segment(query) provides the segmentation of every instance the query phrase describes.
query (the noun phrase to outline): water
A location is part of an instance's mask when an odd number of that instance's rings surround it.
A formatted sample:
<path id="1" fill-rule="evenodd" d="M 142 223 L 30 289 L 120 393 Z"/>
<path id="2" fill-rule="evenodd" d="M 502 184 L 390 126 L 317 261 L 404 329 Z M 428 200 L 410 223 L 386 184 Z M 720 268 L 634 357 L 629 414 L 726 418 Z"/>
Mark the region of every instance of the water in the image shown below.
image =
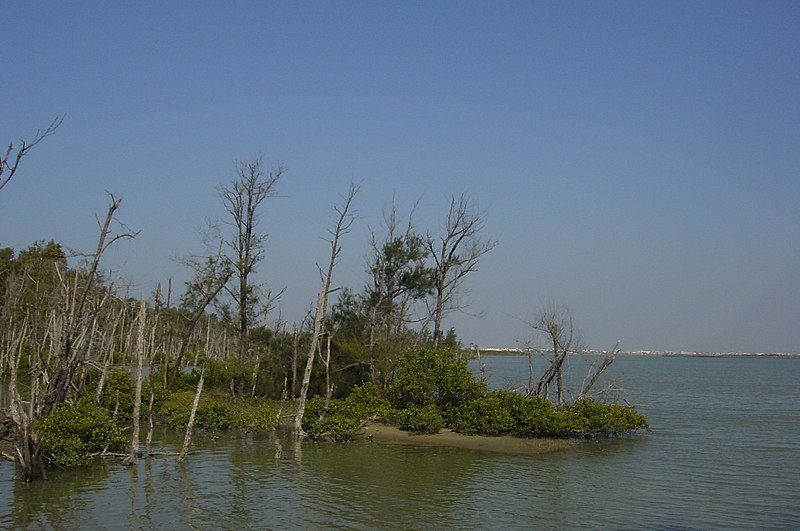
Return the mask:
<path id="1" fill-rule="evenodd" d="M 581 444 L 573 448 L 540 456 L 515 456 L 464 450 L 371 443 L 298 443 L 283 435 L 262 434 L 241 439 L 195 438 L 199 451 L 180 465 L 172 458 L 154 459 L 129 469 L 110 459 L 88 467 L 50 473 L 52 479 L 25 485 L 12 481 L 13 465 L 0 464 L 0 527 L 129 528 L 399 527 L 570 528 L 800 528 L 800 360 L 775 359 L 646 358 L 620 357 L 609 371 L 611 377 L 626 388 L 626 398 L 649 416 L 653 431 L 643 436 Z M 527 381 L 527 359 L 515 357 L 490 357 L 485 360 L 492 386 L 520 385 Z M 181 435 L 164 429 L 157 434 L 162 449 L 179 449 Z M 569 379 L 579 382 L 585 373 L 585 361 L 573 360 L 568 367 Z"/>

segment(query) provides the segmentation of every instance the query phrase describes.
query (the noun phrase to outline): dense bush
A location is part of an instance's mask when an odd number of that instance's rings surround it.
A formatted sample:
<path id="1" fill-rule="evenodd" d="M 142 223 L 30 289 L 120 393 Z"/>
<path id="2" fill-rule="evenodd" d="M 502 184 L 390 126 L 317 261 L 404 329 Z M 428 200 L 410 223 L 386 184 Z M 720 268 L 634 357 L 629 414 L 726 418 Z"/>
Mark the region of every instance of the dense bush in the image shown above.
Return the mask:
<path id="1" fill-rule="evenodd" d="M 272 403 L 256 399 L 234 399 L 221 393 L 204 393 L 201 397 L 195 417 L 195 426 L 199 429 L 207 432 L 214 433 L 234 429 L 245 429 L 268 430 L 274 428 L 278 422 L 276 409 Z M 183 429 L 187 426 L 195 393 L 191 391 L 178 391 L 168 394 L 163 400 L 157 414 L 158 420 L 178 429 Z"/>
<path id="2" fill-rule="evenodd" d="M 436 433 L 445 425 L 441 414 L 439 408 L 434 405 L 418 406 L 413 405 L 401 410 L 396 410 L 393 416 L 394 422 L 398 428 L 416 434 L 431 434 Z"/>
<path id="3" fill-rule="evenodd" d="M 425 406 L 434 405 L 442 409 L 458 405 L 468 400 L 480 397 L 487 391 L 485 385 L 477 380 L 468 369 L 467 361 L 459 357 L 457 353 L 451 350 L 413 349 L 398 357 L 391 369 L 388 390 L 388 396 L 393 407 L 402 409 L 412 406 Z"/>
<path id="4" fill-rule="evenodd" d="M 310 437 L 337 440 L 345 440 L 353 438 L 361 433 L 365 421 L 369 419 L 382 420 L 390 416 L 391 408 L 388 401 L 379 395 L 375 386 L 371 383 L 365 383 L 354 388 L 348 398 L 331 400 L 328 411 L 324 412 L 325 400 L 322 396 L 315 397 L 308 401 L 303 419 L 303 428 Z"/>
<path id="5" fill-rule="evenodd" d="M 260 398 L 236 400 L 233 406 L 238 409 L 238 416 L 237 423 L 239 429 L 268 431 L 275 428 L 279 424 L 279 420 L 277 416 L 278 410 L 274 402 L 261 399 Z"/>
<path id="6" fill-rule="evenodd" d="M 346 399 L 332 400 L 328 411 L 323 415 L 325 401 L 324 397 L 318 396 L 308 401 L 304 415 L 303 422 L 304 429 L 309 436 L 316 439 L 343 440 L 349 440 L 359 435 L 362 431 L 364 419 L 360 413 L 360 409 L 353 409 L 346 403 Z"/>
<path id="7" fill-rule="evenodd" d="M 445 414 L 448 427 L 454 431 L 466 434 L 502 435 L 510 433 L 514 429 L 515 419 L 512 413 L 513 406 L 520 394 L 504 391 L 488 393 L 481 397 L 466 402 L 456 407 L 449 408 Z"/>
<path id="8" fill-rule="evenodd" d="M 135 383 L 130 372 L 124 369 L 113 369 L 108 372 L 101 396 L 100 404 L 110 411 L 117 409 L 117 418 L 121 420 L 130 420 L 132 416 L 135 393 Z"/>
<path id="9" fill-rule="evenodd" d="M 126 440 L 116 422 L 105 408 L 94 404 L 87 398 L 75 404 L 61 406 L 39 422 L 35 429 L 41 445 L 39 450 L 48 463 L 59 465 L 68 465 L 84 462 L 94 453 L 103 451 L 107 446 L 109 450 L 118 450 L 124 447 Z"/>
<path id="10" fill-rule="evenodd" d="M 582 399 L 574 403 L 569 409 L 571 413 L 583 419 L 582 434 L 586 436 L 601 435 L 620 435 L 634 431 L 648 428 L 647 418 L 642 414 L 629 407 L 613 404 L 604 404 L 588 399 Z"/>
<path id="11" fill-rule="evenodd" d="M 359 434 L 365 421 L 370 419 L 394 425 L 409 432 L 426 434 L 437 433 L 443 426 L 460 433 L 491 436 L 510 435 L 523 438 L 552 437 L 588 437 L 625 434 L 648 427 L 646 418 L 631 408 L 583 399 L 568 407 L 558 409 L 548 400 L 508 391 L 490 391 L 471 374 L 465 362 L 451 350 L 412 350 L 399 357 L 392 370 L 385 398 L 371 383 L 356 388 L 346 399 L 333 400 L 328 411 L 323 416 L 324 400 L 319 396 L 308 403 L 303 428 L 314 437 L 340 439 L 351 438 Z"/>
<path id="12" fill-rule="evenodd" d="M 248 369 L 239 365 L 238 361 L 234 360 L 218 360 L 209 358 L 202 361 L 202 365 L 205 369 L 204 376 L 205 384 L 208 389 L 228 390 L 232 380 L 236 382 L 244 378 L 246 381 L 253 368 Z M 199 377 L 198 371 L 192 371 L 192 379 L 195 383 Z"/>
<path id="13" fill-rule="evenodd" d="M 503 391 L 490 393 L 483 397 L 466 403 L 450 411 L 447 426 L 457 432 L 468 434 L 497 435 L 511 435 L 523 438 L 550 437 L 588 437 L 600 435 L 618 435 L 648 428 L 646 417 L 631 408 L 610 404 L 604 404 L 588 399 L 583 399 L 568 407 L 561 409 L 556 409 L 551 402 L 542 398 L 529 397 L 516 393 Z"/>

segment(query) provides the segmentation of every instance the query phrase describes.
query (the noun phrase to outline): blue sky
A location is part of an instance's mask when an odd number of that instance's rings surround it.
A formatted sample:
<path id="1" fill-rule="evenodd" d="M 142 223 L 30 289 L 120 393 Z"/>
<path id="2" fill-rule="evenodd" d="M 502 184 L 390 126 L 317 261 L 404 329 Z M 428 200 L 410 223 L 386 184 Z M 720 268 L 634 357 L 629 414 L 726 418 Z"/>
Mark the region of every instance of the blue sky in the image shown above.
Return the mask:
<path id="1" fill-rule="evenodd" d="M 328 208 L 352 180 L 362 183 L 359 224 L 347 240 L 337 280 L 353 287 L 362 282 L 367 229 L 379 225 L 382 208 L 394 197 L 405 208 L 421 197 L 418 225 L 435 230 L 452 193 L 468 193 L 490 212 L 486 232 L 501 242 L 468 283 L 470 312 L 448 318 L 467 342 L 512 345 L 529 334 L 520 321 L 551 300 L 570 306 L 589 345 L 603 348 L 622 338 L 624 347 L 703 350 L 800 351 L 800 21 L 800 5 L 795 2 L 608 2 L 582 3 L 486 2 L 86 3 L 2 2 L 0 8 L 0 142 L 27 137 L 57 114 L 67 114 L 61 130 L 35 149 L 0 197 L 0 244 L 20 248 L 37 239 L 54 238 L 73 248 L 90 248 L 96 232 L 92 213 L 104 210 L 106 189 L 125 196 L 119 218 L 143 231 L 137 241 L 120 245 L 106 262 L 132 281 L 134 292 L 146 293 L 170 275 L 184 281 L 185 274 L 172 258 L 199 249 L 197 231 L 206 218 L 222 215 L 213 187 L 231 178 L 235 161 L 263 153 L 269 165 L 285 164 L 290 170 L 264 215 L 270 255 L 259 273 L 274 285 L 288 287 L 282 307 L 288 316 L 296 319 L 312 301 L 317 285 L 314 263 L 324 261 Z"/>

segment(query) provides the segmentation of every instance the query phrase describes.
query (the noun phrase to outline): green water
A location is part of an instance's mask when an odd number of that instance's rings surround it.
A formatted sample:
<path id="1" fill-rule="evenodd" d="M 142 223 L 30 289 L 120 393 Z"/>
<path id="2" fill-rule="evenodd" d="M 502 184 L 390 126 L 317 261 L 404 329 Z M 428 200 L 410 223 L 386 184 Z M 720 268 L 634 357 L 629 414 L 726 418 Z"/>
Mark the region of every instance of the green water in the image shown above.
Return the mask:
<path id="1" fill-rule="evenodd" d="M 51 479 L 25 485 L 12 481 L 13 465 L 0 464 L 0 526 L 31 528 L 154 528 L 413 527 L 554 528 L 559 527 L 689 529 L 700 528 L 800 528 L 800 360 L 769 359 L 618 358 L 610 375 L 626 388 L 626 397 L 650 416 L 652 433 L 618 440 L 588 442 L 571 449 L 540 456 L 515 456 L 463 450 L 373 443 L 299 443 L 283 435 L 265 434 L 239 439 L 196 437 L 197 452 L 178 465 L 172 457 L 143 461 L 129 469 L 110 459 L 88 467 L 51 473 Z M 527 360 L 514 357 L 487 358 L 489 381 L 494 387 L 527 382 Z M 180 434 L 164 430 L 157 433 L 161 449 L 179 448 Z M 584 360 L 574 360 L 568 368 L 571 380 L 580 381 L 585 373 Z"/>

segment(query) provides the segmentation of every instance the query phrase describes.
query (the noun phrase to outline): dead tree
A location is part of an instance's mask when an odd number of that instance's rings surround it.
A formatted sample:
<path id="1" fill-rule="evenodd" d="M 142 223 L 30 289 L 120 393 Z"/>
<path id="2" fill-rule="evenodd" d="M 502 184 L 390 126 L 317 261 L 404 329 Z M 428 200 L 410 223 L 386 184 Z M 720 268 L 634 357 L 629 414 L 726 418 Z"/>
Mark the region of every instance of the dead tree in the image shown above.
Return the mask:
<path id="1" fill-rule="evenodd" d="M 544 334 L 551 345 L 553 357 L 549 366 L 542 376 L 536 388 L 536 395 L 541 396 L 546 396 L 551 383 L 555 378 L 557 387 L 557 402 L 560 407 L 564 404 L 563 365 L 568 355 L 579 349 L 579 340 L 578 335 L 571 312 L 566 308 L 555 305 L 550 305 L 539 312 L 534 321 L 529 323 L 532 328 Z"/>
<path id="2" fill-rule="evenodd" d="M 181 451 L 178 458 L 179 462 L 183 461 L 189 450 L 196 414 L 199 404 L 204 384 L 204 368 L 201 372 L 196 391 L 193 401 L 182 447 Z"/>
<path id="3" fill-rule="evenodd" d="M 328 232 L 331 236 L 330 243 L 331 253 L 326 272 L 319 268 L 319 272 L 322 286 L 316 301 L 314 324 L 309 347 L 307 360 L 300 391 L 300 395 L 294 423 L 294 433 L 298 436 L 304 436 L 305 434 L 302 428 L 302 421 L 305 409 L 307 394 L 313 367 L 314 357 L 324 330 L 327 312 L 328 300 L 331 291 L 330 287 L 334 268 L 338 261 L 341 250 L 339 243 L 341 236 L 348 233 L 355 219 L 350 210 L 352 202 L 359 190 L 358 185 L 352 184 L 349 189 L 348 193 L 341 206 L 334 206 L 334 211 L 338 216 L 337 220 L 333 229 Z"/>
<path id="4" fill-rule="evenodd" d="M 293 400 L 297 395 L 296 392 L 297 366 L 299 353 L 300 337 L 300 331 L 299 327 L 296 323 L 293 327 L 291 370 L 291 386 L 290 395 Z"/>
<path id="5" fill-rule="evenodd" d="M 187 283 L 188 287 L 187 294 L 184 298 L 184 303 L 191 307 L 191 314 L 169 378 L 169 385 L 173 385 L 181 368 L 185 354 L 197 325 L 208 307 L 217 297 L 219 293 L 223 290 L 234 273 L 227 261 L 222 258 L 221 246 L 216 255 L 208 256 L 200 258 L 192 257 L 186 259 L 182 262 L 194 271 L 194 279 Z"/>
<path id="6" fill-rule="evenodd" d="M 64 275 L 57 263 L 55 268 L 60 285 L 60 297 L 63 303 L 60 311 L 54 311 L 49 321 L 49 340 L 51 351 L 43 363 L 39 358 L 39 352 L 34 358 L 31 390 L 32 394 L 26 412 L 22 405 L 15 380 L 9 383 L 9 400 L 8 409 L 11 414 L 11 422 L 6 424 L 6 437 L 12 440 L 17 457 L 18 477 L 26 482 L 32 479 L 36 468 L 42 466 L 39 456 L 40 443 L 35 432 L 35 423 L 65 402 L 70 391 L 77 368 L 87 362 L 86 358 L 91 330 L 95 325 L 97 317 L 110 295 L 110 290 L 96 290 L 100 260 L 106 250 L 115 242 L 121 239 L 135 237 L 138 233 L 130 231 L 115 235 L 111 235 L 111 225 L 114 214 L 119 207 L 122 199 L 111 196 L 112 200 L 104 221 L 98 221 L 100 228 L 98 243 L 87 270 L 80 274 L 73 272 L 71 277 Z M 19 365 L 17 358 L 12 360 L 12 374 Z"/>
<path id="7" fill-rule="evenodd" d="M 91 258 L 91 262 L 86 279 L 79 295 L 77 295 L 78 290 L 74 288 L 72 297 L 67 297 L 69 308 L 65 313 L 65 323 L 60 346 L 55 373 L 47 390 L 42 397 L 39 407 L 39 416 L 46 416 L 55 407 L 63 402 L 67 395 L 76 369 L 84 361 L 81 350 L 74 349 L 76 341 L 86 334 L 96 313 L 92 314 L 87 308 L 87 300 L 95 287 L 100 261 L 106 250 L 118 240 L 135 238 L 139 231 L 128 231 L 115 235 L 111 235 L 111 222 L 122 201 L 122 197 L 116 198 L 109 193 L 112 202 L 102 223 L 98 221 L 100 232 L 97 248 Z"/>
<path id="8" fill-rule="evenodd" d="M 0 191 L 10 181 L 18 169 L 20 162 L 30 151 L 36 145 L 49 135 L 54 134 L 63 121 L 63 116 L 56 116 L 44 131 L 38 130 L 31 140 L 21 140 L 17 146 L 12 142 L 8 146 L 0 161 Z"/>
<path id="9" fill-rule="evenodd" d="M 456 308 L 455 299 L 465 277 L 476 270 L 481 257 L 493 249 L 497 244 L 496 240 L 482 238 L 481 233 L 485 227 L 486 219 L 486 212 L 480 210 L 463 194 L 457 197 L 451 196 L 450 206 L 442 234 L 437 237 L 427 234 L 427 246 L 434 262 L 434 292 L 433 307 L 429 309 L 434 328 L 433 338 L 434 348 L 438 348 L 442 338 L 442 320 L 445 313 Z"/>
<path id="10" fill-rule="evenodd" d="M 145 330 L 147 318 L 147 308 L 145 300 L 141 300 L 138 318 L 138 328 L 136 352 L 137 354 L 137 367 L 132 419 L 133 426 L 132 427 L 130 445 L 130 451 L 125 463 L 132 466 L 136 461 L 139 454 L 139 440 L 141 403 L 143 372 L 143 363 L 145 355 L 145 344 L 146 339 Z"/>
<path id="11" fill-rule="evenodd" d="M 431 294 L 434 271 L 427 263 L 429 252 L 426 239 L 415 231 L 413 220 L 416 203 L 411 209 L 404 230 L 401 224 L 395 202 L 383 213 L 384 234 L 381 238 L 371 229 L 370 250 L 367 266 L 369 277 L 363 297 L 363 315 L 366 319 L 368 360 L 373 382 L 377 382 L 379 370 L 377 357 L 380 351 L 386 357 L 402 350 L 402 331 L 409 322 L 409 308 L 413 303 Z M 378 348 L 378 329 L 383 327 L 383 344 Z"/>
<path id="12" fill-rule="evenodd" d="M 262 158 L 258 157 L 252 161 L 239 163 L 236 170 L 236 178 L 227 185 L 218 187 L 218 192 L 228 216 L 226 223 L 233 228 L 233 235 L 224 241 L 228 250 L 228 261 L 233 269 L 237 282 L 235 287 L 226 289 L 238 306 L 239 352 L 239 363 L 243 367 L 248 348 L 248 331 L 255 316 L 258 299 L 257 286 L 250 280 L 259 262 L 264 258 L 266 235 L 259 231 L 260 208 L 265 200 L 276 195 L 275 187 L 285 171 L 282 166 L 265 174 L 262 168 Z M 239 393 L 243 393 L 244 378 L 240 378 Z"/>
<path id="13" fill-rule="evenodd" d="M 589 372 L 583 383 L 580 393 L 579 398 L 583 398 L 587 396 L 590 391 L 596 383 L 599 378 L 613 362 L 620 349 L 619 348 L 620 342 L 618 341 L 613 349 L 607 352 L 601 362 L 595 367 L 590 368 Z"/>

